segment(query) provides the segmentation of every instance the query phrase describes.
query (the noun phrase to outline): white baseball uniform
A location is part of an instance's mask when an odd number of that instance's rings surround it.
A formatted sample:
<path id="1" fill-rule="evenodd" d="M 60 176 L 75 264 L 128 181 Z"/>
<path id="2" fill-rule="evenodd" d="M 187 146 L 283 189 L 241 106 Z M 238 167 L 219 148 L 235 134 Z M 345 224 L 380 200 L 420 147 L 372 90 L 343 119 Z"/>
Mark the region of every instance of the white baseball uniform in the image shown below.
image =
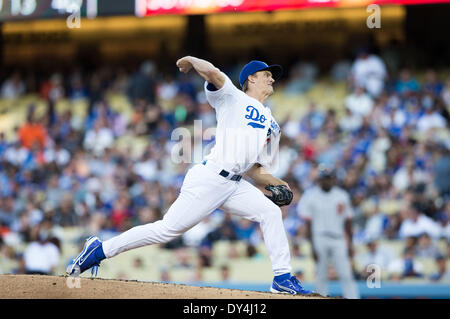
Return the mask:
<path id="1" fill-rule="evenodd" d="M 227 76 L 222 73 L 226 79 L 223 87 L 217 90 L 205 81 L 205 91 L 208 102 L 215 109 L 217 121 L 216 144 L 202 163 L 196 164 L 188 170 L 181 188 L 179 196 L 167 211 L 162 220 L 135 227 L 103 243 L 103 249 L 107 259 L 127 250 L 147 245 L 167 242 L 181 235 L 194 226 L 216 209 L 220 207 L 231 213 L 260 223 L 265 243 L 269 253 L 275 276 L 291 272 L 289 246 L 282 220 L 280 208 L 271 201 L 259 190 L 246 180 L 240 179 L 239 175 L 244 173 L 257 162 L 270 170 L 277 165 L 278 146 L 281 130 L 271 114 L 271 110 L 261 103 L 235 87 Z"/>
<path id="2" fill-rule="evenodd" d="M 328 295 L 327 289 L 328 267 L 330 257 L 335 267 L 341 282 L 344 297 L 351 299 L 359 298 L 359 293 L 353 277 L 351 265 L 346 242 L 344 228 L 345 220 L 353 217 L 353 213 L 349 196 L 347 192 L 339 187 L 335 186 L 328 192 L 323 191 L 319 186 L 315 186 L 305 191 L 298 204 L 297 211 L 300 217 L 311 221 L 311 228 L 314 248 L 318 257 L 316 273 L 317 277 L 316 287 L 316 291 L 323 295 Z"/>

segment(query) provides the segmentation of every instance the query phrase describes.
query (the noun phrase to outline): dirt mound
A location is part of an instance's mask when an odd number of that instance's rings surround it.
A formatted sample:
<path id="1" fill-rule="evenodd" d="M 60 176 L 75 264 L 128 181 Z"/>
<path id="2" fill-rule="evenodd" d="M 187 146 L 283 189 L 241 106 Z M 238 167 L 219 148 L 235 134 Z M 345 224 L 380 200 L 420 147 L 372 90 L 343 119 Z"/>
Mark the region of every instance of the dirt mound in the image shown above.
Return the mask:
<path id="1" fill-rule="evenodd" d="M 19 298 L 32 299 L 36 298 L 43 299 L 162 299 L 263 299 L 308 298 L 324 298 L 319 295 L 305 296 L 300 296 L 280 295 L 262 292 L 237 290 L 231 289 L 221 289 L 210 287 L 199 287 L 159 283 L 124 280 L 112 280 L 84 278 L 78 278 L 59 276 L 19 275 L 0 275 L 0 299 L 15 299 Z"/>

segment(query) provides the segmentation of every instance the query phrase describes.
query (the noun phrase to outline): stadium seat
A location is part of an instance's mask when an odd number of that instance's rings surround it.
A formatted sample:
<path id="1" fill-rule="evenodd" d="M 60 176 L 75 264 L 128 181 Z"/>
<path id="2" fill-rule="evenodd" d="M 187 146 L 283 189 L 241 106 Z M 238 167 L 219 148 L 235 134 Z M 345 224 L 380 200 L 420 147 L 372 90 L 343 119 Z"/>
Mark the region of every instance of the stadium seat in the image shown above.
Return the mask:
<path id="1" fill-rule="evenodd" d="M 416 258 L 416 261 L 420 263 L 423 267 L 423 274 L 428 277 L 437 271 L 436 264 L 434 258 Z"/>
<path id="2" fill-rule="evenodd" d="M 384 245 L 390 248 L 394 253 L 397 257 L 401 257 L 403 254 L 404 246 L 404 242 L 400 240 L 380 240 L 379 242 L 379 246 L 383 246 Z"/>

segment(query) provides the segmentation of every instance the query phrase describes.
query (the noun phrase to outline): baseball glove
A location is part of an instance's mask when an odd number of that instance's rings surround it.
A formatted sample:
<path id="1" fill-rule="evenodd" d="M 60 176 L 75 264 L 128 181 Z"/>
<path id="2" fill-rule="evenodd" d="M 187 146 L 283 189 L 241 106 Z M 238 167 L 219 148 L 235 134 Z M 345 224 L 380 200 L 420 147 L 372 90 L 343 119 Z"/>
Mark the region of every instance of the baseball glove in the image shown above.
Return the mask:
<path id="1" fill-rule="evenodd" d="M 271 192 L 271 195 L 266 195 L 267 199 L 268 198 L 277 205 L 279 206 L 283 206 L 288 205 L 290 204 L 293 198 L 293 194 L 292 192 L 287 186 L 283 185 L 268 185 L 264 187 L 266 188 L 265 189 Z"/>

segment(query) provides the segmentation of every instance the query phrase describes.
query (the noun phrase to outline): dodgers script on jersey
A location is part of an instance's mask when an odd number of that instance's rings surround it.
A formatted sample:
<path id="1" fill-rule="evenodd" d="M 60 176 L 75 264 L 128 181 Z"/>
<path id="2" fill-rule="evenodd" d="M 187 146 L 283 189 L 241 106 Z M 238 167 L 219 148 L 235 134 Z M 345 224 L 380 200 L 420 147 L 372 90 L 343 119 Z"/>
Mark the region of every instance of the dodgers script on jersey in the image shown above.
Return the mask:
<path id="1" fill-rule="evenodd" d="M 207 100 L 211 106 L 215 109 L 217 122 L 216 135 L 216 143 L 209 154 L 204 158 L 213 161 L 226 169 L 236 174 L 241 174 L 248 170 L 256 163 L 260 164 L 270 171 L 276 168 L 278 164 L 278 150 L 281 131 L 270 110 L 257 100 L 249 96 L 234 86 L 231 80 L 222 72 L 225 78 L 225 82 L 222 88 L 216 89 L 206 81 L 204 85 Z"/>

